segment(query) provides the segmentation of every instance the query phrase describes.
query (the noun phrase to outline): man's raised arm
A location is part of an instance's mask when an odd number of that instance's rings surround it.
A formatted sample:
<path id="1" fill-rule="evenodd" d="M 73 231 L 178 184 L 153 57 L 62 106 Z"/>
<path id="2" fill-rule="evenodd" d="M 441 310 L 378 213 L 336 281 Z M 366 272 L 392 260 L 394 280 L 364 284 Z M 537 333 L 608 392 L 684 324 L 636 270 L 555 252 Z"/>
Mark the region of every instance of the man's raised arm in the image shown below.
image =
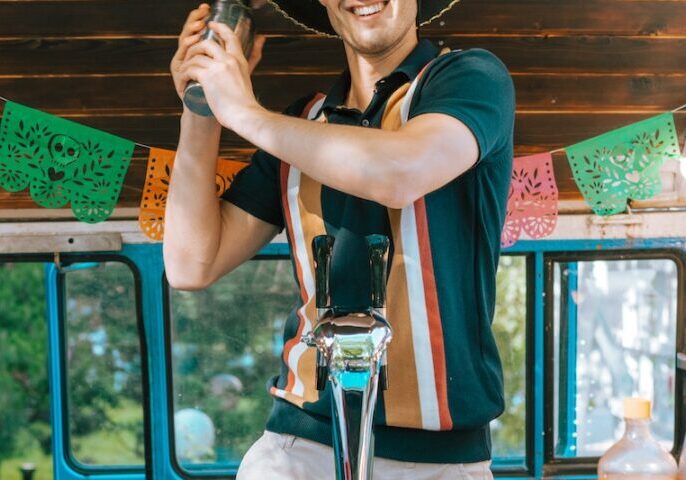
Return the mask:
<path id="1" fill-rule="evenodd" d="M 176 289 L 197 289 L 205 287 L 249 259 L 277 234 L 277 227 L 258 219 L 230 203 L 217 199 L 215 191 L 215 172 L 220 129 L 215 120 L 199 117 L 189 112 L 184 112 L 181 122 L 181 133 L 167 200 L 165 224 L 164 258 L 167 280 Z"/>
<path id="2" fill-rule="evenodd" d="M 165 218 L 164 260 L 167 278 L 172 287 L 182 289 L 195 289 L 204 288 L 251 257 L 277 233 L 278 228 L 251 215 L 231 204 L 217 199 L 215 191 L 215 178 L 221 126 L 213 117 L 205 118 L 194 114 L 185 109 L 181 119 L 179 144 L 170 183 Z M 186 82 L 180 76 L 180 71 L 190 47 L 199 41 L 200 35 L 209 6 L 204 4 L 190 13 L 179 38 L 179 46 L 170 66 L 177 93 L 181 99 Z M 256 65 L 261 52 L 261 42 L 256 42 L 256 51 L 251 61 Z"/>

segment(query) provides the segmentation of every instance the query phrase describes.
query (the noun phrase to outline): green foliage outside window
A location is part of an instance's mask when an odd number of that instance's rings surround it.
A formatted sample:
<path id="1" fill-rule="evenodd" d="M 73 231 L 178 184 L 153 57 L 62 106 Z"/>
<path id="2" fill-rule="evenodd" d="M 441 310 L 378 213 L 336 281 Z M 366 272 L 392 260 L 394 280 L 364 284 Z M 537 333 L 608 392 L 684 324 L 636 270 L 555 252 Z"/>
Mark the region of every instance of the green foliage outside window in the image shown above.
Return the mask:
<path id="1" fill-rule="evenodd" d="M 504 375 L 506 408 L 504 414 L 492 423 L 493 447 L 493 455 L 499 457 L 525 457 L 526 371 L 526 260 L 523 256 L 502 256 L 497 276 L 497 294 L 493 328 L 504 369 Z"/>
<path id="2" fill-rule="evenodd" d="M 121 262 L 106 262 L 97 264 L 85 264 L 65 274 L 66 322 L 66 345 L 70 439 L 73 455 L 77 461 L 86 465 L 140 465 L 144 463 L 144 444 L 140 342 L 134 276 L 129 267 Z"/>
<path id="3" fill-rule="evenodd" d="M 37 462 L 51 452 L 50 410 L 48 392 L 46 306 L 42 264 L 28 263 L 0 263 L 0 480 L 19 478 L 18 468 L 21 463 L 27 461 Z M 37 480 L 51 478 L 51 472 L 41 467 Z"/>

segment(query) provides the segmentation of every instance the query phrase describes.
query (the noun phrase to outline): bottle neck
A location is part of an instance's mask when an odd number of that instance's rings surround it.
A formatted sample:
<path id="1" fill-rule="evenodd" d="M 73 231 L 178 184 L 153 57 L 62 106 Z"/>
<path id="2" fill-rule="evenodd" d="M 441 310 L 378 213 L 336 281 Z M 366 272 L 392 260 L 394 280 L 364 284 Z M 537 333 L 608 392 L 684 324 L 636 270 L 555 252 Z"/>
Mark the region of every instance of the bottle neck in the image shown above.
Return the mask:
<path id="1" fill-rule="evenodd" d="M 650 430 L 650 419 L 629 419 L 625 418 L 625 432 L 624 437 L 630 440 L 639 440 L 652 438 Z"/>

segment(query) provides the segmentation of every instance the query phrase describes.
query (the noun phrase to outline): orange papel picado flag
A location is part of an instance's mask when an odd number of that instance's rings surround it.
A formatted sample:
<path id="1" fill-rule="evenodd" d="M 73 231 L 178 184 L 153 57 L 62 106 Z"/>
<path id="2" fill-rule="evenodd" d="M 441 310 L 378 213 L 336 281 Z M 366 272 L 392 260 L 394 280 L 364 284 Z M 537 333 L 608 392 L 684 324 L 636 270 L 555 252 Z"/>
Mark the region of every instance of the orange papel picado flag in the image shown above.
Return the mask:
<path id="1" fill-rule="evenodd" d="M 164 225 L 165 213 L 169 184 L 176 152 L 174 151 L 156 148 L 151 148 L 148 160 L 144 187 L 140 205 L 139 224 L 142 230 L 148 238 L 158 241 L 162 241 L 164 236 Z M 245 167 L 248 163 L 218 158 L 217 163 L 217 170 L 215 179 L 217 196 L 221 196 L 228 188 L 236 174 Z"/>

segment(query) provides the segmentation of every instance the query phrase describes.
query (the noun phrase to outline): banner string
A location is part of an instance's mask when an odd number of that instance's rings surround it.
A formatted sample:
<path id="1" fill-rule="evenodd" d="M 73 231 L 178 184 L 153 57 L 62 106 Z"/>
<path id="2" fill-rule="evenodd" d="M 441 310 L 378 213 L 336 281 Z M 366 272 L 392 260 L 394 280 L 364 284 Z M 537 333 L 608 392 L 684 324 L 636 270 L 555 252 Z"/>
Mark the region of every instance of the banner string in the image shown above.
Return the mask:
<path id="1" fill-rule="evenodd" d="M 136 142 L 133 142 L 136 146 L 150 150 L 153 148 L 148 145 Z M 671 109 L 671 113 L 675 113 L 682 110 L 686 109 L 686 104 L 683 105 L 672 110 Z M 552 154 L 563 152 L 567 149 L 564 148 L 559 148 L 548 152 Z M 10 100 L 2 96 L 0 96 L 0 100 L 6 102 L 10 102 Z"/>
<path id="2" fill-rule="evenodd" d="M 134 143 L 135 145 L 139 147 L 145 148 L 150 150 L 153 148 L 147 145 L 135 142 Z"/>

